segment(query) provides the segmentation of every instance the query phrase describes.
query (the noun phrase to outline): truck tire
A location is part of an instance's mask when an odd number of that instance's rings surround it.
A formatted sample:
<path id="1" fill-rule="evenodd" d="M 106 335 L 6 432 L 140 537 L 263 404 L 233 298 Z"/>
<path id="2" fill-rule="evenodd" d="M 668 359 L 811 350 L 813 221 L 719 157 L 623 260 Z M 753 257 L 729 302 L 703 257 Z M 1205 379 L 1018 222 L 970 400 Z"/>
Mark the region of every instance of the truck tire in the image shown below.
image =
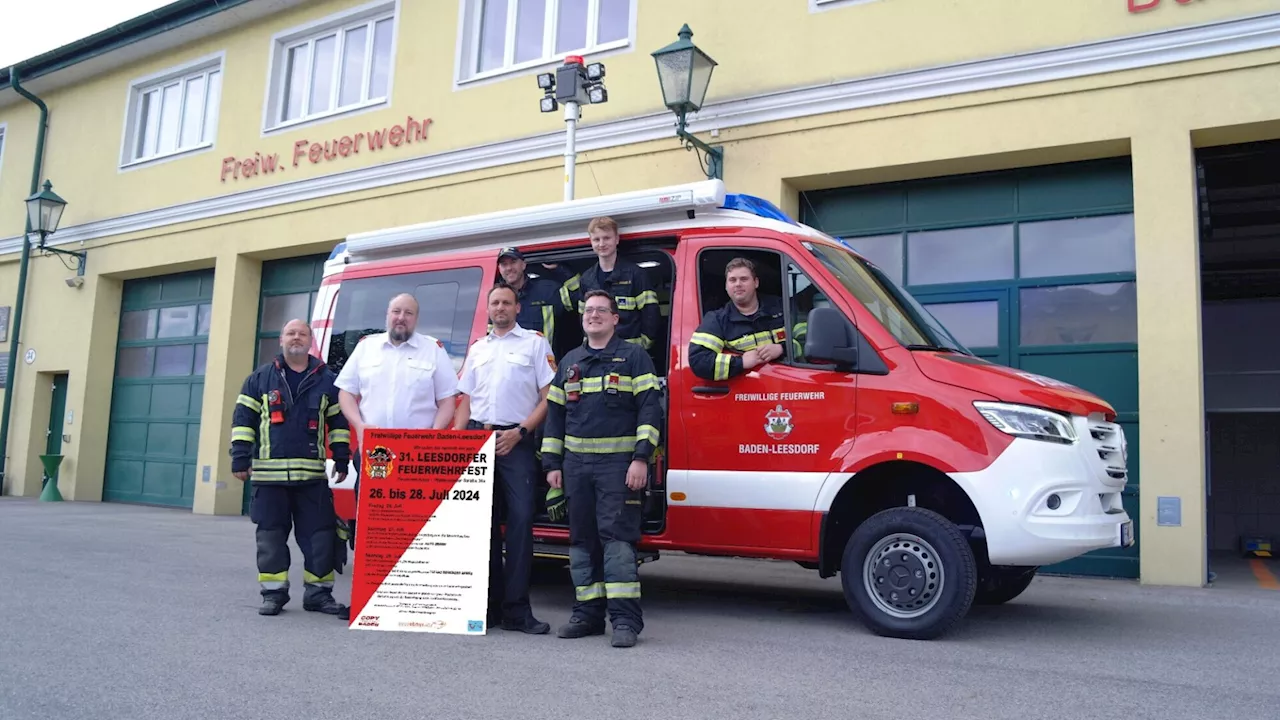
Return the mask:
<path id="1" fill-rule="evenodd" d="M 898 507 L 879 512 L 861 524 L 850 537 L 843 554 L 841 576 L 846 601 L 855 615 L 875 634 L 893 638 L 924 640 L 934 639 L 944 634 L 968 612 L 976 593 L 977 567 L 973 552 L 965 537 L 953 523 L 934 511 L 917 507 Z"/>
<path id="2" fill-rule="evenodd" d="M 992 568 L 980 579 L 975 596 L 974 603 L 980 605 L 998 605 L 1006 603 L 1016 598 L 1029 587 L 1036 574 L 1037 568 Z"/>

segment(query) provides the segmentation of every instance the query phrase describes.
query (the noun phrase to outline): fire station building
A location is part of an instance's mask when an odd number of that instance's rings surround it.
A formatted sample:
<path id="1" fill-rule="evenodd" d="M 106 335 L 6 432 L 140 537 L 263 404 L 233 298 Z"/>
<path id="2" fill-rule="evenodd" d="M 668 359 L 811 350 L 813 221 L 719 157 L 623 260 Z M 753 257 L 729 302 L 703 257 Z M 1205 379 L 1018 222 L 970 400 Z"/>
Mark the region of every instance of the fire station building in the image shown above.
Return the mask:
<path id="1" fill-rule="evenodd" d="M 584 105 L 577 133 L 577 198 L 705 179 L 706 155 L 687 151 L 665 106 L 652 52 L 672 43 L 687 22 L 694 43 L 718 63 L 689 132 L 723 152 L 722 176 L 730 192 L 762 196 L 796 219 L 845 240 L 892 274 L 977 355 L 1097 391 L 1117 408 L 1130 444 L 1126 508 L 1137 521 L 1136 547 L 1088 555 L 1053 570 L 1189 586 L 1205 585 L 1218 553 L 1236 557 L 1242 540 L 1280 535 L 1280 339 L 1280 10 L 1273 0 L 977 0 L 948 4 L 916 0 L 517 0 L 184 0 L 0 71 L 0 382 L 5 408 L 2 494 L 35 497 L 42 488 L 41 454 L 63 454 L 58 486 L 67 500 L 142 503 L 219 514 L 241 514 L 246 493 L 229 468 L 230 416 L 242 379 L 277 348 L 277 332 L 287 318 L 310 315 L 326 257 L 347 234 L 560 200 L 564 191 L 564 111 L 540 112 L 538 77 L 574 54 L 606 66 L 607 102 Z M 54 233 L 25 235 L 27 199 L 46 183 L 67 204 Z"/>

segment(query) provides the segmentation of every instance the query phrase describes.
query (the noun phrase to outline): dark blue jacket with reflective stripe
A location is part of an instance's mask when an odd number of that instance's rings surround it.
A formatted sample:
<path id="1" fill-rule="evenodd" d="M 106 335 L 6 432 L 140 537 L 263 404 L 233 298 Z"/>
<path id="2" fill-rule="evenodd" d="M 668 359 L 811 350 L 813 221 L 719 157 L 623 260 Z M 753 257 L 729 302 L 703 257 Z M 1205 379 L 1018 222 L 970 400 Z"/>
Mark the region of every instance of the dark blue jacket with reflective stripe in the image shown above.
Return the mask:
<path id="1" fill-rule="evenodd" d="M 562 469 L 564 453 L 622 455 L 634 460 L 650 461 L 660 442 L 659 429 L 663 422 L 662 392 L 649 353 L 615 334 L 608 345 L 600 350 L 591 350 L 586 341 L 566 354 L 560 363 L 548 392 L 547 416 L 541 449 L 544 468 L 549 471 Z"/>
<path id="2" fill-rule="evenodd" d="M 749 317 L 744 316 L 732 301 L 721 307 L 707 313 L 691 338 L 689 345 L 689 365 L 695 375 L 706 380 L 721 381 L 730 379 L 744 373 L 742 354 L 767 344 L 784 343 L 787 338 L 782 302 L 779 298 L 761 294 L 758 298 L 758 311 Z M 802 322 L 793 327 L 791 350 L 795 359 L 801 356 L 807 324 Z"/>
<path id="3" fill-rule="evenodd" d="M 662 320 L 658 296 L 648 275 L 636 264 L 619 257 L 606 280 L 598 262 L 580 275 L 570 278 L 562 287 L 562 301 L 566 308 L 577 311 L 580 316 L 585 308 L 585 296 L 588 291 L 598 289 L 605 290 L 613 296 L 618 309 L 619 321 L 614 332 L 622 339 L 639 345 L 646 350 L 650 350 L 657 339 Z"/>
<path id="4" fill-rule="evenodd" d="M 516 319 L 518 324 L 523 328 L 541 332 L 553 348 L 555 340 L 555 330 L 557 322 L 567 314 L 567 309 L 563 304 L 560 291 L 562 286 L 554 280 L 544 277 L 531 278 L 526 275 L 526 283 L 516 295 L 521 308 Z"/>
<path id="5" fill-rule="evenodd" d="M 331 447 L 334 462 L 343 468 L 350 459 L 350 433 L 348 424 L 339 407 L 338 391 L 334 384 L 336 376 L 324 363 L 314 357 L 308 357 L 308 366 L 294 396 L 286 381 L 284 355 L 277 355 L 274 360 L 256 369 L 244 382 L 233 413 L 231 445 L 232 472 L 252 471 L 251 480 L 255 482 L 300 483 L 325 479 L 325 460 Z M 279 411 L 278 422 L 273 422 L 273 411 Z"/>

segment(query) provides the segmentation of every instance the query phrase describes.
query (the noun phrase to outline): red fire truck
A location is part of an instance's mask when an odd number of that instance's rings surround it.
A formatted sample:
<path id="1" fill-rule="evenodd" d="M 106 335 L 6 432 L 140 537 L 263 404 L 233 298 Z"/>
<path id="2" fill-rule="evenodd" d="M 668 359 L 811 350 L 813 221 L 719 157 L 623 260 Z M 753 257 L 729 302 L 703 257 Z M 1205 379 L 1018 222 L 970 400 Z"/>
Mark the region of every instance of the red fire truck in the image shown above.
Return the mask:
<path id="1" fill-rule="evenodd" d="M 585 228 L 593 217 L 610 216 L 620 223 L 620 253 L 650 273 L 662 304 L 663 328 L 651 351 L 664 391 L 663 440 L 645 493 L 643 551 L 647 561 L 666 549 L 695 554 L 792 560 L 826 578 L 839 574 L 849 607 L 874 633 L 925 640 L 943 634 L 976 603 L 1005 603 L 1026 589 L 1039 566 L 1057 563 L 1097 549 L 1133 545 L 1133 524 L 1120 503 L 1126 480 L 1127 444 L 1112 405 L 1081 388 L 976 358 L 896 282 L 841 241 L 792 220 L 759 198 L 727 193 L 721 180 L 712 180 L 399 227 L 351 236 L 335 250 L 325 271 L 313 318 L 318 353 L 336 372 L 361 336 L 385 330 L 385 305 L 396 293 L 413 292 L 421 306 L 418 330 L 441 340 L 460 371 L 468 346 L 487 331 L 485 293 L 495 280 L 499 249 L 519 246 L 533 271 L 547 265 L 564 274 L 580 272 L 595 262 Z M 786 328 L 807 324 L 804 342 L 788 342 L 786 356 L 727 381 L 710 381 L 697 377 L 687 364 L 690 339 L 704 314 L 725 304 L 724 267 L 739 255 L 755 261 L 761 292 L 783 299 Z M 567 558 L 568 529 L 542 516 L 534 529 L 540 556 Z M 340 515 L 354 519 L 354 467 L 345 483 L 333 485 Z M 576 314 L 555 330 L 558 354 L 582 338 Z"/>

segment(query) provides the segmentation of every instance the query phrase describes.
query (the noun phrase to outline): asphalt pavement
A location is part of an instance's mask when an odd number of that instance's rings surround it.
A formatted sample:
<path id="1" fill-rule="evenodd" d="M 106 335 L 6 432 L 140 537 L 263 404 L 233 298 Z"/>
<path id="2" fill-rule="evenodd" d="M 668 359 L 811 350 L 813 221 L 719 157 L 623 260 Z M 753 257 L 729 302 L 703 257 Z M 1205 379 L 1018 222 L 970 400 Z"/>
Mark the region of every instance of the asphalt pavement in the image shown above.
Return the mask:
<path id="1" fill-rule="evenodd" d="M 1280 645 L 1280 592 L 1249 588 L 1179 589 L 1144 587 L 1129 581 L 1041 578 L 1020 598 L 1001 608 L 978 608 L 943 640 L 912 642 L 875 637 L 848 614 L 836 579 L 823 580 L 791 563 L 669 555 L 641 569 L 647 627 L 635 649 L 611 649 L 607 635 L 571 641 L 495 630 L 482 637 L 347 630 L 342 620 L 301 611 L 301 559 L 295 547 L 294 600 L 280 617 L 258 616 L 252 526 L 245 518 L 196 516 L 184 511 L 92 503 L 47 503 L 0 497 L 0 719 L 205 718 L 231 719 L 558 718 L 746 719 L 1015 718 L 1273 719 L 1280 717 L 1280 692 L 1274 679 Z M 554 627 L 565 621 L 573 597 L 566 576 L 534 587 L 535 612 Z M 349 599 L 349 576 L 339 576 L 338 600 Z"/>

